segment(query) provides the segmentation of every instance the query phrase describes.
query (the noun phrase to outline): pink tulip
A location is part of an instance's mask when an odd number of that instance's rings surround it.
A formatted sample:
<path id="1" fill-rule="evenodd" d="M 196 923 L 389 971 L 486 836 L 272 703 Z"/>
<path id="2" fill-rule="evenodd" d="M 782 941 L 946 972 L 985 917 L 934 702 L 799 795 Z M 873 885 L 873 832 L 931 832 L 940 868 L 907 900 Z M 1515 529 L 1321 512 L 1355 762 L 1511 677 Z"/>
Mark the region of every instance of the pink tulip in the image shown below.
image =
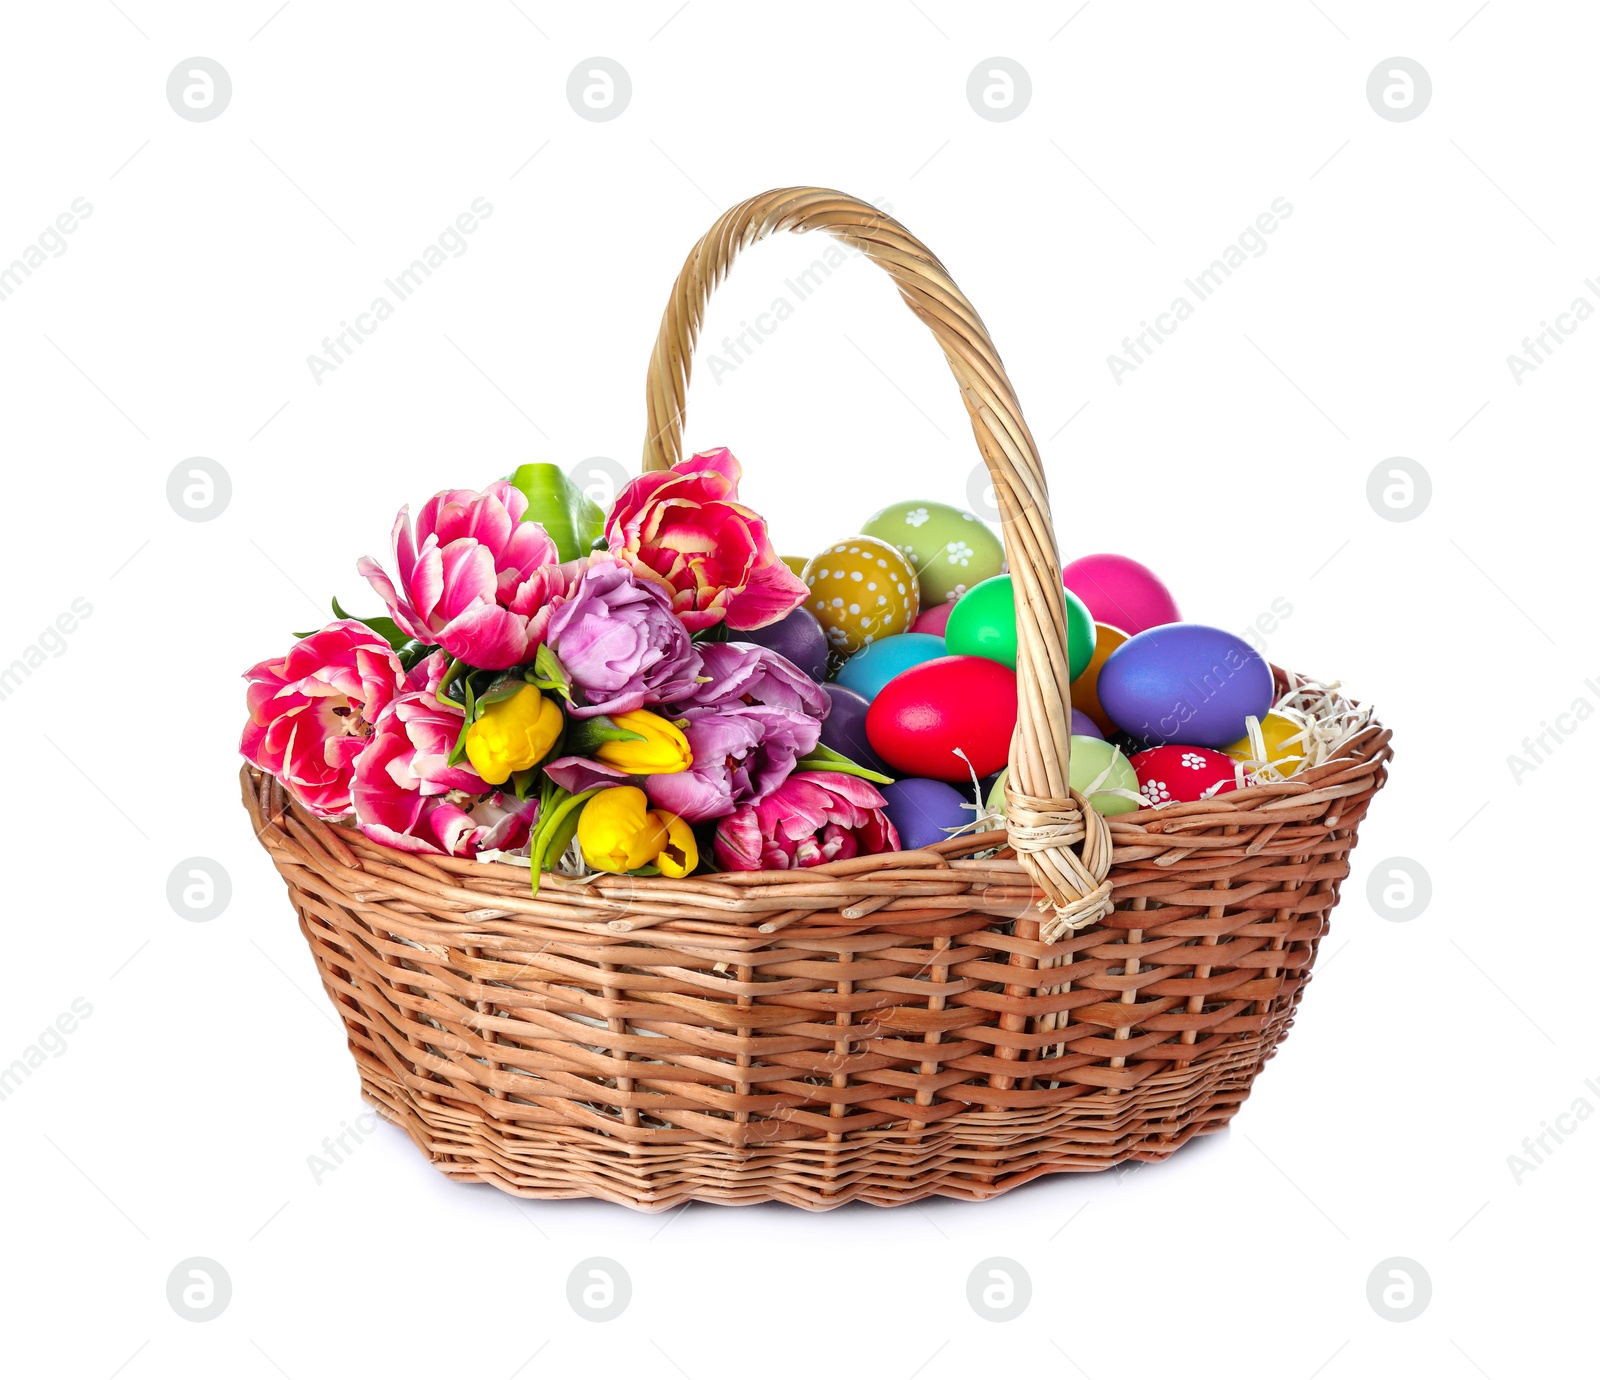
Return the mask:
<path id="1" fill-rule="evenodd" d="M 539 523 L 521 521 L 529 502 L 524 494 L 500 480 L 479 493 L 468 490 L 442 490 L 422 506 L 413 535 L 406 506 L 396 516 L 393 537 L 398 589 L 373 557 L 362 557 L 357 568 L 383 599 L 396 623 L 411 637 L 442 647 L 450 656 L 478 669 L 503 669 L 530 659 L 552 614 L 582 567 L 559 565 L 556 545 Z"/>
<path id="2" fill-rule="evenodd" d="M 610 551 L 632 566 L 636 573 L 667 588 L 674 610 L 693 633 L 724 621 L 733 630 L 755 629 L 776 622 L 804 602 L 810 591 L 778 557 L 768 537 L 763 518 L 736 500 L 742 467 L 725 447 L 693 456 L 666 471 L 647 473 L 630 482 L 615 502 L 605 530 Z"/>
<path id="3" fill-rule="evenodd" d="M 284 657 L 261 662 L 246 673 L 249 720 L 241 736 L 240 753 L 259 768 L 274 775 L 303 805 L 322 818 L 334 818 L 350 813 L 353 767 L 373 730 L 373 724 L 402 688 L 403 668 L 386 640 L 362 623 L 348 619 L 335 622 L 297 642 Z"/>
<path id="4" fill-rule="evenodd" d="M 485 841 L 514 837 L 538 802 L 522 804 L 497 792 L 466 765 L 450 766 L 448 762 L 465 720 L 461 711 L 439 703 L 436 694 L 447 666 L 443 653 L 435 653 L 411 672 L 405 691 L 390 702 L 374 723 L 371 738 L 355 763 L 352 797 L 358 827 L 376 842 L 405 851 L 471 857 L 483 846 L 508 846 Z M 480 797 L 489 797 L 492 809 L 485 809 Z"/>
<path id="5" fill-rule="evenodd" d="M 804 868 L 863 854 L 898 851 L 900 844 L 896 829 L 884 812 L 884 798 L 870 783 L 848 774 L 825 771 L 796 772 L 760 803 L 743 805 L 718 823 L 713 844 L 719 864 L 726 870 L 783 870 Z"/>

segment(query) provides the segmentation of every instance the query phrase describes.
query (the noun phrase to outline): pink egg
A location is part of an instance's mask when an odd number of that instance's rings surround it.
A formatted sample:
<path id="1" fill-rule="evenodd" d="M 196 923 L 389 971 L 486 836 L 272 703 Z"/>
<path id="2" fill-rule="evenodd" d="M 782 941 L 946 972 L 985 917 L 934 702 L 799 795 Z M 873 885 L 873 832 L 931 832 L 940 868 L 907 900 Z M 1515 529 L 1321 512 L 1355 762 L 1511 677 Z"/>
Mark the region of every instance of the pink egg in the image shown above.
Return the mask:
<path id="1" fill-rule="evenodd" d="M 924 633 L 942 637 L 955 602 L 951 600 L 936 604 L 923 610 L 913 622 L 910 631 L 918 633 Z"/>
<path id="2" fill-rule="evenodd" d="M 1139 780 L 1140 792 L 1147 807 L 1171 802 L 1194 802 L 1237 789 L 1236 761 L 1221 753 L 1204 747 L 1182 744 L 1167 744 L 1138 753 L 1129 760 Z"/>
<path id="3" fill-rule="evenodd" d="M 1083 556 L 1065 566 L 1062 583 L 1085 603 L 1097 623 L 1109 624 L 1132 636 L 1151 627 L 1181 621 L 1181 615 L 1169 590 L 1155 573 L 1132 558 L 1110 553 Z"/>

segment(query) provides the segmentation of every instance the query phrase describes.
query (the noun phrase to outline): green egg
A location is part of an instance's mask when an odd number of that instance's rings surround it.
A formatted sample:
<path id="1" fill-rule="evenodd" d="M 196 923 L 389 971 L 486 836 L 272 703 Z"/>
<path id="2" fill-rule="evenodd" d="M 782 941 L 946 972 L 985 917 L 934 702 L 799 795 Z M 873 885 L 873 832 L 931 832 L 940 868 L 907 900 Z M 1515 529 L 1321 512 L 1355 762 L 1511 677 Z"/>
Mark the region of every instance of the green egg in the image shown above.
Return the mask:
<path id="1" fill-rule="evenodd" d="M 1104 775 L 1096 792 L 1087 797 L 1091 806 L 1103 816 L 1112 816 L 1139 810 L 1138 800 L 1111 793 L 1114 789 L 1132 792 L 1136 797 L 1140 789 L 1136 772 L 1127 758 L 1112 744 L 1102 739 L 1074 734 L 1070 740 L 1070 780 L 1073 789 L 1082 792 Z M 1001 772 L 986 802 L 986 809 L 1003 816 L 1005 808 L 1005 787 L 1009 768 Z"/>
<path id="2" fill-rule="evenodd" d="M 976 585 L 958 600 L 951 612 L 945 631 L 946 648 L 950 654 L 981 656 L 1015 668 L 1017 657 L 1015 598 L 1011 574 L 995 576 Z M 1063 588 L 1067 617 L 1067 638 L 1070 678 L 1075 679 L 1088 665 L 1094 653 L 1096 632 L 1093 617 L 1078 595 Z"/>
<path id="3" fill-rule="evenodd" d="M 923 609 L 954 600 L 981 581 L 1001 572 L 1005 563 L 1001 541 L 988 526 L 971 513 L 947 504 L 924 500 L 910 500 L 889 505 L 872 516 L 861 529 L 863 534 L 884 540 L 904 553 L 918 574 Z"/>
<path id="4" fill-rule="evenodd" d="M 1073 789 L 1082 792 L 1104 774 L 1098 790 L 1087 797 L 1094 809 L 1106 817 L 1139 810 L 1139 800 L 1108 793 L 1113 789 L 1128 791 L 1137 796 L 1140 789 L 1137 774 L 1126 756 L 1114 745 L 1102 739 L 1083 735 L 1073 735 L 1070 740 L 1070 780 Z"/>

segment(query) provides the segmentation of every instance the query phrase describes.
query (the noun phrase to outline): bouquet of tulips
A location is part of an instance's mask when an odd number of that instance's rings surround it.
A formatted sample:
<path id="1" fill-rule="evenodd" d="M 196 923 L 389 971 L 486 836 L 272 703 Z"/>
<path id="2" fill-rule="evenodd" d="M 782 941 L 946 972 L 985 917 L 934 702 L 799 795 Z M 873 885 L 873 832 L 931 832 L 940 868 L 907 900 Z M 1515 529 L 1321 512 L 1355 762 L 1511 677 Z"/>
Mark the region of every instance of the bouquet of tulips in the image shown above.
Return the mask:
<path id="1" fill-rule="evenodd" d="M 333 602 L 334 621 L 246 673 L 249 716 L 240 753 L 320 818 L 349 822 L 377 843 L 413 853 L 526 858 L 537 890 L 541 870 L 684 877 L 703 865 L 732 870 L 789 869 L 900 847 L 872 773 L 819 743 L 831 702 L 816 681 L 783 657 L 738 635 L 778 622 L 804 604 L 808 588 L 775 553 L 762 518 L 738 501 L 739 463 L 723 448 L 632 480 L 606 514 L 551 464 L 526 465 L 481 491 L 444 490 L 425 502 L 414 523 L 403 507 L 393 527 L 393 576 L 371 556 L 357 566 L 387 608 L 386 615 L 354 619 Z"/>

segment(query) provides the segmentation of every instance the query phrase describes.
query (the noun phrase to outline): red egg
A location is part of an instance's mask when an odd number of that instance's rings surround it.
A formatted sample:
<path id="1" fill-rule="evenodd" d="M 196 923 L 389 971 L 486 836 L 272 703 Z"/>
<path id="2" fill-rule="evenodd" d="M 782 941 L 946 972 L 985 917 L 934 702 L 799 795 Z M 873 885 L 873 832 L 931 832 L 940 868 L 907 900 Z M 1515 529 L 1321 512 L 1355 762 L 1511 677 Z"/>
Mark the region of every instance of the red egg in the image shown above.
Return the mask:
<path id="1" fill-rule="evenodd" d="M 873 701 L 865 719 L 869 744 L 888 765 L 907 775 L 956 782 L 970 781 L 968 762 L 980 778 L 1005 767 L 1018 714 L 1016 674 L 1001 663 L 976 656 L 946 656 L 912 666 L 889 681 Z"/>
<path id="2" fill-rule="evenodd" d="M 1236 761 L 1222 753 L 1203 747 L 1180 744 L 1168 744 L 1137 753 L 1130 760 L 1138 779 L 1145 806 L 1153 806 L 1170 802 L 1192 802 L 1237 789 Z"/>

